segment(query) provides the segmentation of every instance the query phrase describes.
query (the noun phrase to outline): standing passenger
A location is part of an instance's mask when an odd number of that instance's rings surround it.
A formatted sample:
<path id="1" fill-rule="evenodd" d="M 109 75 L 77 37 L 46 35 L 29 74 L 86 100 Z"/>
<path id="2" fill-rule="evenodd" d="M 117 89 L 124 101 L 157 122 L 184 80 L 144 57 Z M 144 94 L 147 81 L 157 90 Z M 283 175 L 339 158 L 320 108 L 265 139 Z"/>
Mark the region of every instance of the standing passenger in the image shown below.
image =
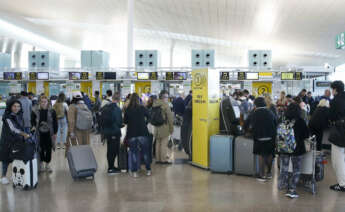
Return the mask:
<path id="1" fill-rule="evenodd" d="M 23 112 L 24 128 L 26 133 L 30 133 L 31 125 L 31 117 L 32 107 L 32 103 L 29 99 L 28 97 L 28 93 L 24 91 L 21 92 L 21 98 L 20 96 L 19 100 L 21 103 L 22 110 Z"/>
<path id="2" fill-rule="evenodd" d="M 65 149 L 66 139 L 67 139 L 68 123 L 67 121 L 68 107 L 67 103 L 65 101 L 66 98 L 64 93 L 63 92 L 59 94 L 57 101 L 54 105 L 53 108 L 55 110 L 58 121 L 58 125 L 57 142 L 57 149 L 63 148 L 64 149 Z"/>

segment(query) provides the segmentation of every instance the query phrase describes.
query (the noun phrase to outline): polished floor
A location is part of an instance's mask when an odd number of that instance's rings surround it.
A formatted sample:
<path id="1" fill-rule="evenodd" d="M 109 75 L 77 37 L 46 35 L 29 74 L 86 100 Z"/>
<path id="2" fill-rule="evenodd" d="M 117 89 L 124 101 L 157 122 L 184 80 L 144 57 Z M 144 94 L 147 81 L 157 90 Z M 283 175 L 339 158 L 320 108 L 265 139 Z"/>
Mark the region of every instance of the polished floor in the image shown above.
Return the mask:
<path id="1" fill-rule="evenodd" d="M 31 211 L 36 212 L 53 212 L 124 211 L 142 212 L 171 211 L 197 211 L 244 211 L 253 212 L 270 211 L 274 212 L 279 211 L 317 211 L 332 212 L 336 211 L 345 212 L 345 193 L 339 193 L 328 190 L 329 185 L 335 183 L 335 176 L 329 162 L 326 168 L 325 179 L 318 186 L 318 192 L 315 196 L 299 188 L 300 198 L 293 200 L 286 198 L 283 192 L 277 191 L 277 174 L 275 173 L 273 181 L 261 183 L 250 177 L 232 175 L 214 174 L 187 164 L 175 164 L 170 166 L 158 165 L 153 165 L 153 175 L 149 177 L 142 175 L 136 180 L 124 173 L 116 176 L 107 176 L 106 171 L 106 148 L 94 136 L 92 145 L 99 165 L 99 169 L 94 180 L 73 181 L 68 170 L 68 166 L 62 149 L 53 154 L 53 165 L 54 172 L 50 174 L 44 173 L 40 175 L 38 188 L 31 191 L 14 190 L 11 185 L 5 186 L 0 186 L 0 212 L 14 211 L 23 212 Z M 175 153 L 176 159 L 184 156 L 180 153 Z"/>

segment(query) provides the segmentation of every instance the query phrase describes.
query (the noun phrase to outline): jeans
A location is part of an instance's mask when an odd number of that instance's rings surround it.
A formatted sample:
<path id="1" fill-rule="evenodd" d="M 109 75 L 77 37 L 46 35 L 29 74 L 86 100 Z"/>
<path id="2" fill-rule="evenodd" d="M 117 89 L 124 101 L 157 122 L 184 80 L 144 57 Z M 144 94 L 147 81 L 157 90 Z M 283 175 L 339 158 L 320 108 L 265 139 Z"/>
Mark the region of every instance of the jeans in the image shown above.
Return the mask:
<path id="1" fill-rule="evenodd" d="M 7 172 L 9 164 L 8 162 L 2 162 L 2 177 L 6 177 Z"/>
<path id="2" fill-rule="evenodd" d="M 303 156 L 295 156 L 285 155 L 281 155 L 280 158 L 280 173 L 278 181 L 278 188 L 280 189 L 284 189 L 286 188 L 292 190 L 296 190 L 297 184 L 298 184 L 301 172 L 301 168 Z M 293 169 L 293 171 L 291 179 L 289 179 L 289 172 L 288 174 L 289 168 L 290 158 L 291 158 Z"/>
<path id="3" fill-rule="evenodd" d="M 131 171 L 134 172 L 138 171 L 138 168 L 140 164 L 138 164 L 138 161 L 140 161 L 138 157 L 140 157 L 140 154 L 137 153 L 141 152 L 143 154 L 146 170 L 151 170 L 150 155 L 149 147 L 149 143 L 148 138 L 144 136 L 139 136 L 141 137 L 136 137 L 129 139 L 130 151 L 131 154 L 130 155 L 132 164 L 131 167 Z"/>
<path id="4" fill-rule="evenodd" d="M 67 120 L 65 116 L 64 118 L 60 119 L 58 119 L 58 128 L 57 137 L 56 141 L 58 145 L 60 143 L 65 144 L 66 142 L 68 127 Z"/>
<path id="5" fill-rule="evenodd" d="M 115 169 L 115 164 L 114 166 L 116 156 L 119 156 L 120 144 L 120 137 L 118 136 L 106 136 L 107 146 L 107 152 L 108 168 L 111 169 Z"/>

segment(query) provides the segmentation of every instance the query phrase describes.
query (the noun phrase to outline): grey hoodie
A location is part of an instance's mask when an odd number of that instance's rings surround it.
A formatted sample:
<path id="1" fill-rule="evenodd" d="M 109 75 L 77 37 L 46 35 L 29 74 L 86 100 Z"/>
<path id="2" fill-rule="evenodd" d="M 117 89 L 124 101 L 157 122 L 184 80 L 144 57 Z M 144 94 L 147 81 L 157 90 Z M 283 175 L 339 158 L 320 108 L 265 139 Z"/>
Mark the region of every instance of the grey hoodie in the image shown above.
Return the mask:
<path id="1" fill-rule="evenodd" d="M 28 97 L 21 97 L 20 99 L 19 97 L 19 102 L 20 100 L 22 106 L 23 114 L 24 127 L 27 128 L 31 127 L 31 117 L 32 107 L 32 103 L 29 99 Z"/>

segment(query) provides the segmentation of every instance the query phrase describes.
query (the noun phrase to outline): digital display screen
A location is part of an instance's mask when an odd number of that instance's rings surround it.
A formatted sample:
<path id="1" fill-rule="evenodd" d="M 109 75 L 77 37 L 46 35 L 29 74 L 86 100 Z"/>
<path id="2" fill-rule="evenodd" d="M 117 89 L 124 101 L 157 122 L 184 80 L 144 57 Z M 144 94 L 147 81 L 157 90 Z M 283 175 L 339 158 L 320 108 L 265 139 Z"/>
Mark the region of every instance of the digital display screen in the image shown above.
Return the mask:
<path id="1" fill-rule="evenodd" d="M 244 72 L 238 72 L 238 78 L 237 76 L 238 80 L 246 80 L 246 73 Z"/>
<path id="2" fill-rule="evenodd" d="M 143 72 L 142 72 L 137 72 L 137 79 L 140 80 L 149 80 L 149 76 L 150 78 L 149 73 Z"/>
<path id="3" fill-rule="evenodd" d="M 37 80 L 49 80 L 49 73 L 47 72 L 38 72 L 37 75 Z"/>
<path id="4" fill-rule="evenodd" d="M 174 80 L 174 72 L 166 72 L 166 80 Z"/>
<path id="5" fill-rule="evenodd" d="M 69 72 L 69 80 L 88 80 L 89 78 L 89 73 L 87 72 Z"/>
<path id="6" fill-rule="evenodd" d="M 302 77 L 302 72 L 282 72 L 281 75 L 281 80 L 302 80 L 303 76 Z"/>
<path id="7" fill-rule="evenodd" d="M 3 79 L 6 80 L 22 80 L 22 73 L 20 72 L 4 72 L 3 75 Z"/>
<path id="8" fill-rule="evenodd" d="M 255 72 L 257 73 L 253 72 L 246 72 L 246 80 L 258 80 L 259 78 L 259 73 Z"/>
<path id="9" fill-rule="evenodd" d="M 327 88 L 330 87 L 331 83 L 332 82 L 323 81 L 325 82 L 318 81 L 320 82 L 316 82 L 316 87 L 323 87 Z"/>
<path id="10" fill-rule="evenodd" d="M 104 78 L 104 72 L 96 72 L 96 80 L 103 80 Z"/>
<path id="11" fill-rule="evenodd" d="M 149 79 L 152 80 L 158 80 L 158 72 L 150 72 L 149 75 Z"/>
<path id="12" fill-rule="evenodd" d="M 116 80 L 116 72 L 104 72 L 104 79 L 109 80 Z"/>
<path id="13" fill-rule="evenodd" d="M 229 74 L 229 72 L 221 72 L 220 76 L 220 80 L 223 81 L 228 81 L 230 79 Z"/>
<path id="14" fill-rule="evenodd" d="M 185 72 L 174 72 L 174 80 L 186 80 L 187 78 L 187 73 Z"/>
<path id="15" fill-rule="evenodd" d="M 29 80 L 34 80 L 32 81 L 37 80 L 37 73 L 35 72 L 30 72 L 29 75 Z"/>

